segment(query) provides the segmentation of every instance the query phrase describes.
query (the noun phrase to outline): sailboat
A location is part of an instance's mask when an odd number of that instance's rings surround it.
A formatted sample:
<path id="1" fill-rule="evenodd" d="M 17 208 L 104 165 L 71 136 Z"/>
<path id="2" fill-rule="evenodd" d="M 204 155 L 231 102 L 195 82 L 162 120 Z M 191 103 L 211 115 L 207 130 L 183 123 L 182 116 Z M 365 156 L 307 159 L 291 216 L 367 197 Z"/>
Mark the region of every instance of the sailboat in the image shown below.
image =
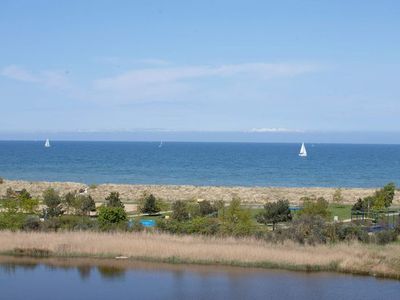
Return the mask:
<path id="1" fill-rule="evenodd" d="M 50 142 L 49 139 L 46 139 L 44 147 L 45 146 L 47 148 L 51 147 L 50 146 Z"/>
<path id="2" fill-rule="evenodd" d="M 163 142 L 162 140 L 158 146 L 160 149 L 163 145 Z"/>
<path id="3" fill-rule="evenodd" d="M 301 148 L 299 154 L 300 157 L 307 157 L 307 151 L 304 143 L 302 143 Z"/>

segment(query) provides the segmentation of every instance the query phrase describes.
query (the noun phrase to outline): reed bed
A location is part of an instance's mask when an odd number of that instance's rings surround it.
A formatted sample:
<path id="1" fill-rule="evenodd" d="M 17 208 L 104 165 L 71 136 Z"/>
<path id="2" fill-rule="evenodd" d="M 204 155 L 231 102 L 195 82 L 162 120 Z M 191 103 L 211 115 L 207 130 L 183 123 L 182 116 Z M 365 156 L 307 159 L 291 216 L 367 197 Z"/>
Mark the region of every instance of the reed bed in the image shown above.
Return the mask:
<path id="1" fill-rule="evenodd" d="M 368 245 L 357 243 L 309 246 L 303 246 L 290 242 L 282 244 L 273 244 L 251 238 L 240 239 L 192 236 L 180 236 L 158 233 L 106 233 L 84 232 L 39 233 L 23 232 L 14 232 L 2 231 L 0 235 L 0 253 L 17 254 L 16 249 L 21 253 L 25 249 L 38 249 L 42 251 L 49 251 L 50 255 L 68 257 L 76 256 L 95 257 L 109 257 L 126 256 L 131 259 L 164 262 L 233 265 L 241 266 L 278 268 L 294 270 L 323 271 L 335 271 L 388 277 L 400 279 L 400 244 L 393 244 L 384 246 Z"/>

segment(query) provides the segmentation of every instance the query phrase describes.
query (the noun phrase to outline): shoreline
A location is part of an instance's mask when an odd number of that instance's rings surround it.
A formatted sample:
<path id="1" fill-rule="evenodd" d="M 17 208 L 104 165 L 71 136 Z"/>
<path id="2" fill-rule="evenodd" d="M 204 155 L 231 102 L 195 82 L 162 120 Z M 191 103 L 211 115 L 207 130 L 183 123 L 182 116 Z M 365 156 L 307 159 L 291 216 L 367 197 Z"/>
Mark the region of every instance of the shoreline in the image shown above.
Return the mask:
<path id="1" fill-rule="evenodd" d="M 228 266 L 248 268 L 311 272 L 332 272 L 346 274 L 363 275 L 400 280 L 399 252 L 400 244 L 392 244 L 384 246 L 368 245 L 357 243 L 343 243 L 331 245 L 303 246 L 291 243 L 273 244 L 253 239 L 216 238 L 195 236 L 188 237 L 156 233 L 96 233 L 70 232 L 48 233 L 0 232 L 0 252 L 2 256 L 44 259 L 70 258 L 91 259 L 113 259 L 122 266 L 129 263 L 138 262 L 166 263 L 172 265 Z M 127 257 L 120 260 L 115 258 L 122 255 Z"/>
<path id="2" fill-rule="evenodd" d="M 95 185 L 88 185 L 83 183 L 71 182 L 27 181 L 23 180 L 9 180 L 5 179 L 0 185 L 0 196 L 5 195 L 7 188 L 11 188 L 15 190 L 20 190 L 24 188 L 35 197 L 41 198 L 43 191 L 51 187 L 63 194 L 86 189 L 96 202 L 103 202 L 105 197 L 112 191 L 116 191 L 120 193 L 121 199 L 125 202 L 137 201 L 145 192 L 154 194 L 157 197 L 170 202 L 178 200 L 201 199 L 212 201 L 223 200 L 229 202 L 233 196 L 238 196 L 244 204 L 261 204 L 282 199 L 287 199 L 292 204 L 298 205 L 301 197 L 320 196 L 331 202 L 334 193 L 337 188 L 333 187 L 258 187 L 236 186 L 199 186 L 189 185 L 125 184 L 114 184 L 110 183 Z M 362 198 L 370 195 L 377 189 L 373 188 L 341 188 L 344 204 L 353 204 L 358 198 Z M 400 204 L 400 193 L 397 191 L 393 202 L 396 206 Z"/>

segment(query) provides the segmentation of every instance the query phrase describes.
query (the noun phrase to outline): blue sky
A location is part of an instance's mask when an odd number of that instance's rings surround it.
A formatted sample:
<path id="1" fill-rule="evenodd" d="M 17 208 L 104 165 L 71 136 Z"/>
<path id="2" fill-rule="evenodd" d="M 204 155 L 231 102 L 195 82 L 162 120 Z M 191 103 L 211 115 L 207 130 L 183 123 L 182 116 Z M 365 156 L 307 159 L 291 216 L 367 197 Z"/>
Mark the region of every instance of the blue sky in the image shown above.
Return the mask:
<path id="1" fill-rule="evenodd" d="M 400 132 L 400 90 L 399 86 L 400 48 L 400 1 L 88 1 L 12 1 L 2 0 L 0 4 L 0 96 L 1 105 L 0 133 L 15 134 L 38 132 L 131 132 L 229 131 L 253 134 L 295 134 L 315 132 Z"/>

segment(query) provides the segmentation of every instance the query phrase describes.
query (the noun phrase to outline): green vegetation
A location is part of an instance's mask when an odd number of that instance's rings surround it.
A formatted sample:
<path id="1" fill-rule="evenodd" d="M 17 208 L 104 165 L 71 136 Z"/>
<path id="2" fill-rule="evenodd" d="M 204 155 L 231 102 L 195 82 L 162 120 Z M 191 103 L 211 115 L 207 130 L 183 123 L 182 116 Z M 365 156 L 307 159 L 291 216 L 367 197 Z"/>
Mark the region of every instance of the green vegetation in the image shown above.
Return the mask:
<path id="1" fill-rule="evenodd" d="M 3 184 L 4 183 L 4 179 L 1 177 L 0 178 L 0 184 Z"/>
<path id="2" fill-rule="evenodd" d="M 303 206 L 302 210 L 298 213 L 298 215 L 303 216 L 319 216 L 325 219 L 329 219 L 331 215 L 329 209 L 328 211 L 329 203 L 322 197 L 320 197 L 316 198 L 318 199 L 305 197 L 306 198 L 302 198 L 303 202 Z"/>
<path id="3" fill-rule="evenodd" d="M 156 214 L 160 212 L 161 211 L 166 210 L 170 207 L 165 202 L 160 199 L 158 199 L 152 194 L 147 194 L 145 193 L 139 200 L 138 205 L 138 209 L 141 213 L 150 214 Z"/>
<path id="4" fill-rule="evenodd" d="M 140 224 L 140 220 L 151 219 L 156 221 L 156 227 L 150 230 L 178 234 L 191 234 L 224 237 L 251 237 L 277 243 L 282 243 L 288 240 L 301 244 L 315 245 L 354 240 L 366 243 L 386 244 L 396 240 L 400 230 L 400 224 L 395 228 L 386 226 L 382 220 L 373 220 L 350 222 L 350 211 L 356 207 L 372 209 L 385 208 L 392 203 L 395 189 L 394 184 L 388 184 L 370 196 L 359 200 L 353 207 L 342 204 L 342 198 L 340 189 L 335 192 L 333 199 L 335 203 L 330 204 L 322 197 L 303 197 L 301 210 L 291 213 L 288 200 L 266 203 L 263 208 L 248 209 L 242 206 L 240 198 L 234 197 L 227 206 L 223 201 L 200 201 L 190 200 L 173 202 L 169 212 L 169 205 L 151 194 L 145 194 L 139 199 L 138 210 L 146 216 L 134 216 L 129 220 L 118 192 L 111 192 L 105 199 L 105 203 L 97 209 L 97 215 L 90 212 L 96 212 L 96 206 L 92 197 L 84 192 L 61 195 L 54 189 L 47 189 L 43 194 L 43 210 L 39 212 L 39 200 L 34 198 L 25 190 L 19 191 L 7 190 L 6 194 L 0 201 L 0 229 L 34 231 L 87 230 L 96 231 L 136 231 L 147 230 Z M 378 233 L 368 234 L 367 230 L 373 224 L 382 225 L 386 230 L 379 229 Z M 396 216 L 391 219 L 399 222 L 400 217 Z M 339 216 L 334 222 L 332 216 Z"/>
<path id="5" fill-rule="evenodd" d="M 280 200 L 276 202 L 266 203 L 264 207 L 264 211 L 258 214 L 256 218 L 259 223 L 267 224 L 272 223 L 273 229 L 274 230 L 275 230 L 275 226 L 277 223 L 290 221 L 292 218 L 291 212 L 289 208 L 289 201 L 285 200 Z"/>
<path id="6" fill-rule="evenodd" d="M 109 207 L 118 207 L 124 209 L 124 205 L 121 200 L 118 192 L 111 192 L 110 195 L 105 198 L 106 202 L 106 206 Z"/>
<path id="7" fill-rule="evenodd" d="M 376 211 L 384 209 L 390 207 L 392 203 L 394 196 L 396 188 L 394 183 L 390 183 L 385 185 L 382 189 L 378 190 L 371 196 L 366 197 L 362 199 L 358 199 L 358 201 L 353 205 L 352 210 L 357 211 Z"/>

